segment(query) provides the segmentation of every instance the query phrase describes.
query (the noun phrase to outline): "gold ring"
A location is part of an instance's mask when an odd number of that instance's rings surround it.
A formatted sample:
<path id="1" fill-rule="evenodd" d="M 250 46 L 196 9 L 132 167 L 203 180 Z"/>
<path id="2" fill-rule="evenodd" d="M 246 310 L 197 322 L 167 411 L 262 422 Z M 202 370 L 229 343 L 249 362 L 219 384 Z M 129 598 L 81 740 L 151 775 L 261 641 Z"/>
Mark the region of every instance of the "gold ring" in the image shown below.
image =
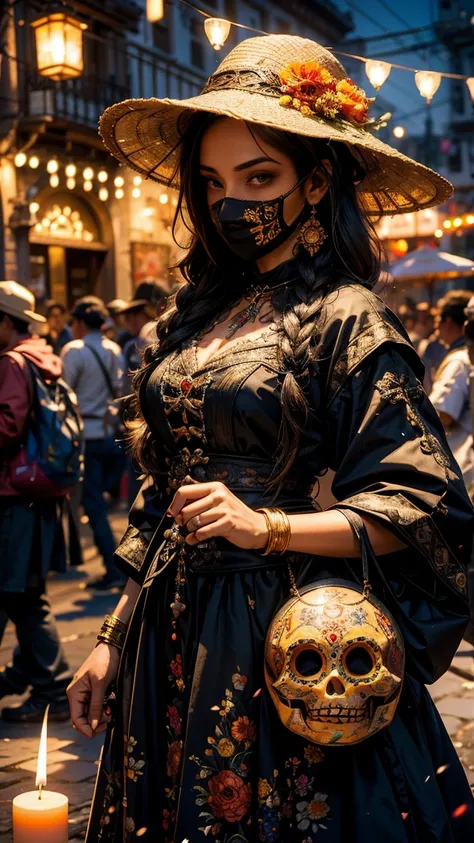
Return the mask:
<path id="1" fill-rule="evenodd" d="M 187 528 L 189 532 L 194 532 L 199 528 L 201 520 L 199 514 L 191 519 L 190 520 L 187 524 Z"/>

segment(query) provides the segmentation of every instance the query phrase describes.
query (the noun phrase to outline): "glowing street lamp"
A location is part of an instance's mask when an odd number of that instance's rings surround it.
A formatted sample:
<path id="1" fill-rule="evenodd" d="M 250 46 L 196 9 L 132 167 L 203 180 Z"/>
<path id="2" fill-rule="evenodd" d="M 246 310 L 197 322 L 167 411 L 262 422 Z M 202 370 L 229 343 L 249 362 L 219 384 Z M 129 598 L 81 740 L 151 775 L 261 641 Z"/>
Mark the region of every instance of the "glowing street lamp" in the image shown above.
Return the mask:
<path id="1" fill-rule="evenodd" d="M 218 18 L 206 18 L 204 22 L 204 27 L 206 35 L 211 44 L 215 50 L 221 49 L 227 39 L 230 32 L 231 23 L 227 20 Z"/>
<path id="2" fill-rule="evenodd" d="M 31 25 L 35 33 L 37 68 L 39 74 L 57 81 L 64 79 L 76 78 L 82 75 L 84 67 L 83 60 L 83 32 L 88 26 L 84 23 L 79 21 L 61 7 L 56 7 L 47 14 L 39 17 L 32 21 Z"/>

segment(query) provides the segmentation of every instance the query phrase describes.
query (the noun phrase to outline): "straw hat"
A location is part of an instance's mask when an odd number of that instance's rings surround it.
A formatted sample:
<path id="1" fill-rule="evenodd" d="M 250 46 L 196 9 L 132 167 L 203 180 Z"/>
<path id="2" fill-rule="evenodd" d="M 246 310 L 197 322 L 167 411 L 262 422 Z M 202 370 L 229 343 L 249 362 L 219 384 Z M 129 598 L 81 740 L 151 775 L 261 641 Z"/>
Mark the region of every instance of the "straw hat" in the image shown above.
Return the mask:
<path id="1" fill-rule="evenodd" d="M 163 99 L 129 99 L 107 108 L 100 121 L 100 133 L 107 148 L 119 161 L 145 176 L 172 187 L 178 187 L 179 142 L 193 114 L 200 111 L 247 121 L 302 135 L 345 143 L 365 169 L 366 175 L 357 187 L 361 202 L 368 214 L 389 214 L 404 213 L 440 204 L 449 198 L 453 191 L 451 184 L 437 173 L 405 156 L 376 137 L 367 115 L 367 101 L 360 90 L 349 81 L 343 67 L 333 54 L 314 41 L 291 35 L 270 35 L 246 39 L 233 49 L 210 78 L 200 95 L 185 100 Z M 295 81 L 294 67 L 303 85 L 287 84 Z M 314 96 L 305 96 L 310 91 L 324 95 L 316 101 Z M 339 108 L 337 96 L 345 105 Z M 316 84 L 311 86 L 311 78 L 317 78 Z"/>

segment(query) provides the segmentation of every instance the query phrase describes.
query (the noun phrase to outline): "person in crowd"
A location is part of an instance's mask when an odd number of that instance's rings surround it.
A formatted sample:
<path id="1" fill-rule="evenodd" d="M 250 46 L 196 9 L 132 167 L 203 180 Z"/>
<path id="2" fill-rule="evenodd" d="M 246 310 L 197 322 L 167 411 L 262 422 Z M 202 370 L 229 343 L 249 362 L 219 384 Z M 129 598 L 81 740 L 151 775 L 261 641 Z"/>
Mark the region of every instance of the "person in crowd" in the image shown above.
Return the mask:
<path id="1" fill-rule="evenodd" d="M 108 109 L 100 124 L 104 143 L 122 162 L 163 182 L 180 185 L 176 222 L 184 215 L 193 239 L 180 267 L 187 282 L 158 324 L 158 343 L 148 347 L 134 383 L 138 415 L 132 431 L 135 455 L 148 476 L 115 559 L 129 579 L 113 615 L 105 619 L 97 644 L 69 687 L 73 724 L 88 737 L 108 729 L 86 843 L 131 843 L 142 831 L 149 841 L 257 843 L 465 843 L 474 836 L 474 804 L 467 778 L 426 687 L 448 669 L 468 621 L 466 567 L 472 543 L 474 511 L 437 414 L 421 386 L 423 367 L 400 322 L 372 291 L 380 274 L 380 247 L 368 217 L 385 209 L 401 213 L 447 200 L 452 187 L 434 172 L 379 141 L 367 128 L 369 104 L 334 55 L 315 42 L 292 35 L 273 35 L 244 39 L 225 57 L 200 94 L 190 100 L 127 100 Z M 332 468 L 335 505 L 324 512 L 313 494 L 315 480 Z M 354 592 L 346 615 L 341 580 Z M 391 633 L 387 612 L 401 632 Z"/>
<path id="2" fill-rule="evenodd" d="M 421 340 L 417 350 L 425 366 L 424 389 L 430 394 L 436 373 L 442 361 L 450 349 L 440 340 L 438 331 L 435 326 L 439 324 L 439 312 L 443 300 L 439 300 L 437 304 L 432 308 L 433 330 L 429 337 Z"/>
<path id="3" fill-rule="evenodd" d="M 415 304 L 410 303 L 401 305 L 398 311 L 398 315 L 411 341 L 416 349 L 422 337 L 418 332 L 417 327 L 417 313 Z"/>
<path id="4" fill-rule="evenodd" d="M 122 310 L 127 304 L 126 300 L 117 298 L 108 303 L 106 306 L 109 316 L 109 320 L 104 326 L 104 330 L 108 337 L 117 343 L 122 350 L 131 337 L 130 333 L 125 326 L 124 318 L 122 314 Z"/>
<path id="5" fill-rule="evenodd" d="M 123 378 L 123 358 L 120 347 L 103 335 L 101 329 L 108 315 L 102 300 L 94 296 L 86 296 L 78 301 L 73 309 L 71 326 L 74 339 L 63 348 L 62 355 L 64 378 L 76 393 L 84 422 L 85 440 L 85 464 L 82 488 L 82 503 L 91 527 L 96 545 L 103 558 L 105 569 L 104 575 L 88 584 L 89 589 L 106 590 L 123 584 L 123 575 L 118 570 L 114 562 L 115 541 L 108 517 L 107 504 L 103 494 L 117 484 L 125 469 L 126 458 L 122 444 L 116 438 L 121 437 L 119 405 L 115 403 L 122 394 Z"/>
<path id="6" fill-rule="evenodd" d="M 23 440 L 29 425 L 34 423 L 32 412 L 32 385 L 26 361 L 33 365 L 46 380 L 55 380 L 61 376 L 62 365 L 44 339 L 33 337 L 30 325 L 47 322 L 44 318 L 35 312 L 35 299 L 31 292 L 15 281 L 1 282 L 0 287 L 0 612 L 15 624 L 19 648 L 12 665 L 0 671 L 0 698 L 13 694 L 22 694 L 30 687 L 30 694 L 20 706 L 3 708 L 2 719 L 18 722 L 38 722 L 42 720 L 46 706 L 50 705 L 50 720 L 64 720 L 68 718 L 67 687 L 71 680 L 72 674 L 62 647 L 46 590 L 47 573 L 56 567 L 58 560 L 58 534 L 60 510 L 56 499 L 36 500 L 20 496 L 11 481 L 10 465 Z"/>
<path id="7" fill-rule="evenodd" d="M 431 391 L 430 398 L 442 421 L 452 451 L 462 471 L 468 491 L 474 482 L 474 465 L 473 432 L 469 390 L 470 363 L 464 328 L 466 319 L 465 312 L 471 298 L 471 292 L 462 290 L 454 290 L 447 293 L 439 303 L 439 312 L 436 322 L 436 329 L 440 340 L 448 350 L 436 373 Z"/>
<path id="8" fill-rule="evenodd" d="M 428 338 L 430 337 L 434 329 L 434 313 L 433 309 L 428 302 L 424 301 L 416 303 L 416 320 L 414 328 L 416 334 L 420 336 L 420 342 L 418 348 L 418 353 L 420 353 L 420 344 Z"/>
<path id="9" fill-rule="evenodd" d="M 48 306 L 46 315 L 48 326 L 48 331 L 45 337 L 47 343 L 52 347 L 55 354 L 59 355 L 63 347 L 72 340 L 72 334 L 67 322 L 67 311 L 63 304 L 56 302 L 51 302 Z"/>
<path id="10" fill-rule="evenodd" d="M 146 347 L 156 341 L 156 321 L 158 316 L 164 309 L 166 298 L 160 286 L 154 282 L 144 282 L 137 287 L 133 298 L 120 311 L 131 337 L 124 348 L 125 372 L 125 390 L 127 394 L 131 393 L 133 376 L 140 367 L 144 351 Z M 128 506 L 131 507 L 139 491 L 141 472 L 130 457 L 128 468 Z"/>

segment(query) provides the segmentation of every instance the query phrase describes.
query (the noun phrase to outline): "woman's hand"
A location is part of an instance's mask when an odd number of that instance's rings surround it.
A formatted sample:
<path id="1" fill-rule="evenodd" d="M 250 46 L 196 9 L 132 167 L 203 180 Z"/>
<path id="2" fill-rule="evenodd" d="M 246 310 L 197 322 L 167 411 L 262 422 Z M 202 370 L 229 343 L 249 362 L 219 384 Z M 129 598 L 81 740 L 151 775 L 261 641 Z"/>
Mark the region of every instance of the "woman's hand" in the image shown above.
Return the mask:
<path id="1" fill-rule="evenodd" d="M 262 513 L 256 512 L 246 505 L 221 482 L 205 482 L 182 486 L 176 493 L 168 512 L 180 526 L 186 525 L 189 531 L 186 541 L 191 546 L 218 536 L 225 538 L 238 547 L 245 549 L 263 549 L 267 545 L 268 533 L 265 519 Z"/>
<path id="2" fill-rule="evenodd" d="M 86 736 L 90 738 L 105 731 L 110 718 L 103 711 L 103 705 L 105 693 L 108 687 L 115 679 L 118 672 L 120 653 L 116 647 L 100 642 L 76 673 L 73 680 L 67 689 L 73 727 Z"/>

